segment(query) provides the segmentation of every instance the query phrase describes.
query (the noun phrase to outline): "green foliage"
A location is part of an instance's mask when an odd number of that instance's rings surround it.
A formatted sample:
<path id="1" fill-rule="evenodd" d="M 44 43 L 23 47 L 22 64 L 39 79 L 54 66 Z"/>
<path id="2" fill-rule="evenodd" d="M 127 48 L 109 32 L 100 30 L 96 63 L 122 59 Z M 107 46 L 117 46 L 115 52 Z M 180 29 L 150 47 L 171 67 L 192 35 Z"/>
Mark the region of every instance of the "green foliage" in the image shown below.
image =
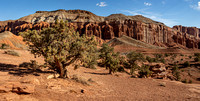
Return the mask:
<path id="1" fill-rule="evenodd" d="M 135 70 L 139 69 L 138 68 L 138 67 L 135 62 L 138 61 L 145 61 L 144 55 L 141 53 L 131 52 L 129 53 L 128 53 L 126 57 L 127 57 L 128 66 L 131 68 L 130 74 L 133 74 Z"/>
<path id="2" fill-rule="evenodd" d="M 19 63 L 19 67 L 23 67 L 32 69 L 34 71 L 39 70 L 39 66 L 37 62 L 34 60 L 30 60 L 30 62 L 24 62 L 20 64 Z"/>
<path id="3" fill-rule="evenodd" d="M 195 56 L 194 61 L 196 62 L 200 62 L 200 53 L 195 53 L 194 56 Z"/>
<path id="4" fill-rule="evenodd" d="M 185 79 L 180 82 L 184 83 L 188 83 L 188 81 L 189 80 Z"/>
<path id="5" fill-rule="evenodd" d="M 194 53 L 194 56 L 199 57 L 200 57 L 200 53 Z"/>
<path id="6" fill-rule="evenodd" d="M 158 62 L 165 63 L 165 59 L 160 55 L 157 55 L 156 58 L 152 58 L 148 56 L 146 56 L 146 60 L 151 63 L 154 62 Z"/>
<path id="7" fill-rule="evenodd" d="M 175 64 L 172 68 L 172 73 L 175 78 L 175 80 L 179 81 L 181 79 L 180 74 L 180 72 L 178 66 Z"/>
<path id="8" fill-rule="evenodd" d="M 185 56 L 182 54 L 180 54 L 180 56 Z"/>
<path id="9" fill-rule="evenodd" d="M 118 69 L 120 66 L 120 58 L 119 53 L 115 53 L 113 48 L 109 46 L 110 45 L 104 43 L 101 47 L 102 48 L 98 51 L 100 51 L 100 55 L 99 56 L 102 61 L 102 64 L 107 68 L 105 69 L 109 69 L 109 74 L 115 73 Z"/>
<path id="10" fill-rule="evenodd" d="M 97 47 L 97 43 L 94 36 L 90 37 L 84 36 L 86 35 L 80 36 L 77 32 L 76 33 L 72 27 L 68 27 L 68 23 L 61 21 L 59 23 L 57 19 L 54 27 L 45 28 L 40 31 L 35 30 L 31 31 L 31 30 L 19 34 L 23 37 L 23 40 L 29 45 L 29 49 L 31 53 L 35 55 L 35 57 L 43 56 L 46 63 L 52 69 L 56 71 L 59 73 L 61 78 L 63 78 L 67 77 L 67 67 L 72 64 L 77 68 L 81 63 L 90 63 L 94 59 L 87 55 L 95 54 L 92 52 L 96 52 Z M 91 65 L 92 64 L 88 65 L 91 66 Z M 90 59 L 87 58 L 89 57 Z"/>
<path id="11" fill-rule="evenodd" d="M 10 46 L 7 44 L 3 43 L 2 45 L 1 43 L 0 49 L 8 49 Z"/>
<path id="12" fill-rule="evenodd" d="M 150 67 L 146 65 L 143 65 L 143 66 L 139 68 L 139 77 L 144 78 L 142 77 L 147 77 L 151 76 L 152 72 L 152 71 L 149 70 Z"/>
<path id="13" fill-rule="evenodd" d="M 190 60 L 192 57 L 193 56 L 189 56 Z"/>
<path id="14" fill-rule="evenodd" d="M 164 54 L 166 58 L 167 57 L 171 55 L 167 53 L 166 53 Z"/>
<path id="15" fill-rule="evenodd" d="M 154 54 L 155 58 L 158 59 L 163 57 L 163 55 L 161 54 Z"/>
<path id="16" fill-rule="evenodd" d="M 189 67 L 190 65 L 191 64 L 187 61 L 185 61 L 183 65 L 185 67 Z"/>
<path id="17" fill-rule="evenodd" d="M 195 57 L 194 60 L 196 62 L 200 62 L 200 57 Z"/>
<path id="18" fill-rule="evenodd" d="M 6 50 L 8 51 L 4 51 L 4 53 L 10 55 L 14 56 L 18 56 L 19 57 L 20 56 L 19 53 L 13 50 Z"/>

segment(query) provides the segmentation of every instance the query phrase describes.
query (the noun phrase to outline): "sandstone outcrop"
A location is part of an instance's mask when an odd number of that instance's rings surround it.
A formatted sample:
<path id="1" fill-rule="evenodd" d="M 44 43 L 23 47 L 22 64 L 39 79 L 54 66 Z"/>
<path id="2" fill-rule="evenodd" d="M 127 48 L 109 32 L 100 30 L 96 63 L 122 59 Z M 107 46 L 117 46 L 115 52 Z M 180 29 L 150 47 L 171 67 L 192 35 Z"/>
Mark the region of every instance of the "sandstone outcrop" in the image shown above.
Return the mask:
<path id="1" fill-rule="evenodd" d="M 113 14 L 107 17 L 104 17 L 98 16 L 88 11 L 80 10 L 58 10 L 56 11 L 38 11 L 34 14 L 21 18 L 15 21 L 8 21 L 6 25 L 5 26 L 5 22 L 0 22 L 0 32 L 9 31 L 17 35 L 18 33 L 23 31 L 36 29 L 37 30 L 51 26 L 53 22 L 57 19 L 68 21 L 70 26 L 73 26 L 75 30 L 82 34 L 80 35 L 85 34 L 89 36 L 94 35 L 98 37 L 100 39 L 108 40 L 125 35 L 144 42 L 150 44 L 159 46 L 164 47 L 174 46 L 174 44 L 179 44 L 185 47 L 189 48 L 200 49 L 200 41 L 199 37 L 200 29 L 193 27 L 189 27 L 175 26 L 172 28 L 168 27 L 162 23 L 154 21 L 148 18 L 144 17 L 140 15 L 132 16 L 128 16 L 121 14 Z"/>

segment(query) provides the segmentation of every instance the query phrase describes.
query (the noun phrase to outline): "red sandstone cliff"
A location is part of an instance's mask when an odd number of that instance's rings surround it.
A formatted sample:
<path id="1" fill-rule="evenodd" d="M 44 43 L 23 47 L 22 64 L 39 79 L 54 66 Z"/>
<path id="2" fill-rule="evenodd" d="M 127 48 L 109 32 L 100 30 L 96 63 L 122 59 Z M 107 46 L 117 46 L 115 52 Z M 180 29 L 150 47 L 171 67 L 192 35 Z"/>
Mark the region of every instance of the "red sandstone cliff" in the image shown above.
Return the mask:
<path id="1" fill-rule="evenodd" d="M 162 23 L 154 21 L 148 18 L 146 18 L 140 15 L 136 16 L 126 16 L 122 14 L 114 14 L 107 17 L 103 17 L 97 16 L 94 14 L 90 12 L 81 10 L 58 10 L 56 11 L 50 11 L 52 12 L 44 11 L 38 11 L 34 14 L 24 17 L 16 21 L 11 21 L 6 24 L 1 24 L 1 21 L 0 24 L 0 32 L 6 31 L 10 31 L 14 33 L 14 34 L 18 34 L 19 32 L 28 30 L 28 29 L 32 30 L 34 29 L 39 30 L 46 27 L 49 27 L 53 21 L 54 23 L 55 19 L 69 20 L 69 25 L 74 27 L 81 34 L 85 34 L 89 36 L 94 35 L 102 39 L 111 39 L 115 37 L 121 37 L 122 35 L 126 35 L 133 38 L 147 43 L 156 45 L 161 46 L 172 46 L 175 44 L 179 44 L 189 48 L 195 48 L 200 49 L 200 41 L 199 37 L 200 29 L 191 27 L 188 27 L 176 26 L 172 28 L 166 26 Z"/>

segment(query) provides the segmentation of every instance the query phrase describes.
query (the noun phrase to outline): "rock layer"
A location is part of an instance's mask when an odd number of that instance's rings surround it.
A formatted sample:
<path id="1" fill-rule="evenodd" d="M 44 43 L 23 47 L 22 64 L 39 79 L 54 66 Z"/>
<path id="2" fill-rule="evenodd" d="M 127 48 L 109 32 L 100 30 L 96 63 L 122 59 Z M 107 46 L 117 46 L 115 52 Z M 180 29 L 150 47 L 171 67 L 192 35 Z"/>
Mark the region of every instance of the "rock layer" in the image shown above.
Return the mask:
<path id="1" fill-rule="evenodd" d="M 6 31 L 10 31 L 16 35 L 20 32 L 25 31 L 29 29 L 31 30 L 35 29 L 38 30 L 51 26 L 52 23 L 57 19 L 67 20 L 69 23 L 69 25 L 74 27 L 81 35 L 85 34 L 89 36 L 94 35 L 102 39 L 107 40 L 112 39 L 115 37 L 120 37 L 123 35 L 125 35 L 144 42 L 155 45 L 159 46 L 163 46 L 164 45 L 165 47 L 174 46 L 174 44 L 179 44 L 189 48 L 200 48 L 200 41 L 199 37 L 200 29 L 191 27 L 188 27 L 176 26 L 172 28 L 166 26 L 162 23 L 154 21 L 148 18 L 146 18 L 140 15 L 134 16 L 126 16 L 122 14 L 113 14 L 107 17 L 104 17 L 98 16 L 88 11 L 80 10 L 58 10 L 56 11 L 38 11 L 34 14 L 21 18 L 15 21 L 11 21 L 6 24 L 8 25 L 2 24 L 0 22 L 0 32 Z"/>

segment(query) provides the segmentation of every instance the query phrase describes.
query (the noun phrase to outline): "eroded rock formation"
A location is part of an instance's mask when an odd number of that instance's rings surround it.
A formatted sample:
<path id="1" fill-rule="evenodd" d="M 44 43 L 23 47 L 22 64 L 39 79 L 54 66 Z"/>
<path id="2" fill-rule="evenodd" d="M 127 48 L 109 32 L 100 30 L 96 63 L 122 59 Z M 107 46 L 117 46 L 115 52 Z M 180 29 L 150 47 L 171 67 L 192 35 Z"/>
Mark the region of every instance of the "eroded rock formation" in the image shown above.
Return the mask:
<path id="1" fill-rule="evenodd" d="M 15 21 L 11 21 L 6 24 L 1 24 L 3 22 L 0 22 L 0 28 L 0 32 L 6 31 L 10 31 L 16 35 L 20 32 L 25 31 L 29 29 L 31 30 L 35 29 L 38 30 L 51 26 L 53 22 L 57 19 L 67 20 L 69 23 L 69 25 L 74 27 L 74 29 L 78 31 L 81 35 L 85 34 L 89 36 L 94 35 L 102 39 L 107 40 L 111 39 L 115 37 L 120 37 L 123 35 L 125 35 L 144 42 L 155 45 L 160 46 L 172 46 L 175 44 L 179 44 L 189 48 L 200 48 L 200 43 L 199 39 L 200 33 L 200 29 L 193 27 L 189 27 L 175 26 L 172 28 L 166 26 L 162 23 L 154 21 L 148 18 L 146 18 L 140 15 L 134 16 L 126 16 L 122 14 L 113 14 L 107 17 L 104 17 L 98 16 L 90 12 L 82 10 L 59 10 L 55 11 L 38 11 L 34 14 L 21 18 Z"/>

